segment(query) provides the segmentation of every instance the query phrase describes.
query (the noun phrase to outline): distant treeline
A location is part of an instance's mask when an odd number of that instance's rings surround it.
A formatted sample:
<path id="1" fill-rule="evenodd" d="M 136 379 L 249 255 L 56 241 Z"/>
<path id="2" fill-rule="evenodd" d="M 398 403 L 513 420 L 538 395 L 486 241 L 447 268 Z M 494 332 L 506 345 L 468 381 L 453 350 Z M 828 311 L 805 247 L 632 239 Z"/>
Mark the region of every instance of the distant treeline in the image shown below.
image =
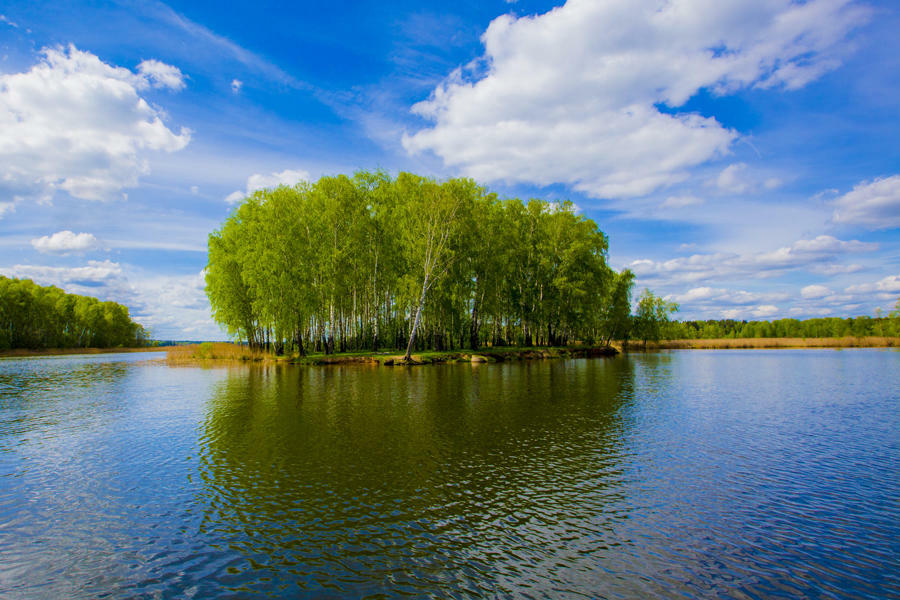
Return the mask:
<path id="1" fill-rule="evenodd" d="M 142 326 L 132 321 L 125 306 L 112 302 L 102 302 L 95 298 L 67 293 L 56 287 L 38 285 L 27 279 L 11 279 L 0 275 L 0 350 L 17 349 L 139 347 L 147 343 L 147 333 Z"/>
<path id="2" fill-rule="evenodd" d="M 502 199 L 468 179 L 435 180 L 403 172 L 394 179 L 383 172 L 360 172 L 352 176 L 322 177 L 319 182 L 259 191 L 244 200 L 210 239 L 206 283 L 214 317 L 231 335 L 256 347 L 269 347 L 279 352 L 316 350 L 328 352 L 385 348 L 408 350 L 474 348 L 484 345 L 560 345 L 575 340 L 601 344 L 623 336 L 630 323 L 631 272 L 616 273 L 607 264 L 607 239 L 593 221 L 575 213 L 572 203 Z"/>
<path id="3" fill-rule="evenodd" d="M 733 338 L 833 338 L 850 336 L 857 337 L 875 336 L 884 337 L 900 337 L 900 310 L 889 317 L 875 317 L 861 316 L 853 318 L 816 318 L 803 320 L 791 319 L 782 319 L 767 321 L 712 320 L 702 321 L 677 321 L 666 323 L 662 328 L 662 339 L 710 339 Z"/>

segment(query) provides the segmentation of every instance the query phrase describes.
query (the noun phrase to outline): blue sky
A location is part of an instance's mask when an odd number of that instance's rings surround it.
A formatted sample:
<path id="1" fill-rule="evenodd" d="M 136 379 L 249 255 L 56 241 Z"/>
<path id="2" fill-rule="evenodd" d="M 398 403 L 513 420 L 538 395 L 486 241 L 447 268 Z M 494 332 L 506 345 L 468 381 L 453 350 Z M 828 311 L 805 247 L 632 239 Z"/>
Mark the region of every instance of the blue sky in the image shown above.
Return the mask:
<path id="1" fill-rule="evenodd" d="M 745 0 L 723 3 L 708 0 L 520 2 L 298 3 L 288 9 L 281 3 L 150 2 L 0 2 L 0 272 L 124 303 L 160 339 L 216 339 L 225 337 L 211 320 L 202 287 L 206 236 L 228 215 L 234 199 L 255 188 L 369 168 L 412 171 L 437 177 L 471 176 L 504 196 L 570 199 L 610 237 L 610 263 L 636 271 L 638 283 L 681 303 L 680 318 L 762 318 L 871 315 L 892 308 L 900 293 L 900 11 L 895 2 Z"/>

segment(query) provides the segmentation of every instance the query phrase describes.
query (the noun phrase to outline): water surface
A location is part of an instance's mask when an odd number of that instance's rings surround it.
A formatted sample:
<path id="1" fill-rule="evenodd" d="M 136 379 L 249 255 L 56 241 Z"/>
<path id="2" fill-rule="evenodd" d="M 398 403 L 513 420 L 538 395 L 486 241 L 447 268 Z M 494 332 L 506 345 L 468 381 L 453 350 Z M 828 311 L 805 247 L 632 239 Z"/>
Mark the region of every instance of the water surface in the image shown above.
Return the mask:
<path id="1" fill-rule="evenodd" d="M 888 350 L 727 350 L 633 354 L 627 357 L 405 368 L 364 367 L 168 367 L 147 354 L 77 356 L 0 360 L 0 598 L 363 597 L 597 597 L 900 598 L 900 353 Z"/>

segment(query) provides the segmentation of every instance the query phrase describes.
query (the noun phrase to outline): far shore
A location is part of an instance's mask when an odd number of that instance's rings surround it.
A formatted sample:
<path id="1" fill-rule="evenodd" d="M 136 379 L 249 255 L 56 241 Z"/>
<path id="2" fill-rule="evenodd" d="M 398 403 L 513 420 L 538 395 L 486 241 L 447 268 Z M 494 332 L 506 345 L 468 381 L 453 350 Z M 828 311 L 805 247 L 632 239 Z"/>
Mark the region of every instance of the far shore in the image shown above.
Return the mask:
<path id="1" fill-rule="evenodd" d="M 33 349 L 17 349 L 0 351 L 0 358 L 13 357 L 31 357 L 65 355 L 95 354 L 118 353 L 147 352 L 155 352 L 165 351 L 166 347 L 119 347 L 115 348 L 52 348 L 32 350 Z"/>
<path id="2" fill-rule="evenodd" d="M 78 348 L 20 349 L 0 351 L 1 358 L 144 352 L 167 352 L 167 360 L 171 364 L 218 362 L 254 362 L 327 365 L 336 364 L 367 364 L 391 366 L 463 362 L 475 363 L 517 360 L 606 356 L 615 355 L 624 349 L 620 341 L 609 347 L 576 346 L 562 347 L 486 347 L 478 350 L 432 351 L 413 354 L 411 361 L 404 361 L 402 354 L 394 351 L 337 353 L 333 354 L 314 353 L 306 355 L 278 356 L 229 343 L 199 344 L 159 347 Z M 732 338 L 664 340 L 657 342 L 649 341 L 645 346 L 641 341 L 629 340 L 624 352 L 638 352 L 647 350 L 694 349 L 851 348 L 900 348 L 900 337 L 880 337 L 876 336 L 858 337 L 847 336 L 838 338 Z"/>
<path id="3" fill-rule="evenodd" d="M 763 348 L 873 348 L 900 347 L 900 337 L 885 337 L 873 336 L 859 337 L 845 336 L 847 337 L 813 338 L 733 338 L 665 340 L 647 343 L 646 349 L 740 349 Z M 631 351 L 639 351 L 645 348 L 641 341 L 630 341 L 627 348 Z"/>
<path id="4" fill-rule="evenodd" d="M 215 342 L 167 347 L 167 362 L 172 365 L 241 362 L 273 364 L 299 364 L 320 365 L 365 364 L 380 366 L 395 366 L 452 363 L 482 363 L 544 359 L 613 356 L 623 351 L 623 345 L 618 341 L 611 346 L 519 347 L 485 347 L 478 350 L 430 351 L 413 354 L 410 361 L 404 360 L 403 354 L 390 350 L 377 352 L 363 351 L 330 354 L 316 353 L 280 356 L 231 343 Z M 624 349 L 625 353 L 647 350 L 686 349 L 813 348 L 881 348 L 900 347 L 900 337 L 863 337 L 821 338 L 739 338 L 671 340 L 644 343 L 631 340 Z"/>

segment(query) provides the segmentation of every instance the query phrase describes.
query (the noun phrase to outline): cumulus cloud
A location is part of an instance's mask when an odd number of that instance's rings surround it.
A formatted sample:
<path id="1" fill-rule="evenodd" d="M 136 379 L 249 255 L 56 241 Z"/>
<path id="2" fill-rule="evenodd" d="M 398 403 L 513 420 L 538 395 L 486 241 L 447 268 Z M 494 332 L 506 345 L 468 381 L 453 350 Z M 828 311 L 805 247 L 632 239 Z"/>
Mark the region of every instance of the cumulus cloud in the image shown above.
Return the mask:
<path id="1" fill-rule="evenodd" d="M 848 316 L 875 313 L 876 309 L 892 308 L 900 292 L 900 274 L 874 281 L 850 286 L 839 292 L 823 285 L 815 284 L 803 287 L 798 291 L 749 291 L 705 286 L 693 287 L 684 292 L 666 294 L 665 299 L 679 302 L 679 319 L 762 319 L 781 318 L 787 315 L 806 318 L 828 315 Z"/>
<path id="2" fill-rule="evenodd" d="M 182 72 L 176 67 L 166 64 L 154 59 L 142 61 L 137 68 L 138 72 L 138 76 L 135 80 L 137 89 L 145 89 L 149 86 L 156 87 L 163 87 L 178 91 L 182 89 L 186 86 Z"/>
<path id="3" fill-rule="evenodd" d="M 242 81 L 237 79 L 233 79 L 231 83 L 231 88 L 234 93 L 238 93 L 241 89 L 243 85 Z"/>
<path id="4" fill-rule="evenodd" d="M 900 227 L 900 175 L 894 175 L 890 177 L 876 179 L 870 182 L 863 182 L 857 185 L 849 192 L 833 201 L 835 208 L 832 221 L 839 223 L 858 225 L 871 229 L 888 229 Z"/>
<path id="5" fill-rule="evenodd" d="M 310 177 L 308 172 L 303 170 L 287 170 L 266 175 L 258 174 L 251 175 L 247 180 L 246 189 L 243 191 L 237 190 L 228 195 L 225 199 L 227 203 L 231 204 L 239 202 L 244 198 L 252 194 L 254 191 L 276 187 L 280 185 L 292 186 L 302 181 L 308 181 Z"/>
<path id="6" fill-rule="evenodd" d="M 677 301 L 680 305 L 703 306 L 716 305 L 747 306 L 767 302 L 783 301 L 789 299 L 789 294 L 779 292 L 763 293 L 750 292 L 742 290 L 729 290 L 724 288 L 698 287 L 693 288 L 682 294 L 668 295 L 667 299 Z"/>
<path id="7" fill-rule="evenodd" d="M 138 93 L 151 88 L 179 89 L 184 86 L 181 72 L 176 68 L 154 60 L 143 61 L 136 72 L 104 63 L 96 55 L 71 47 L 43 49 L 41 61 L 27 72 L 0 75 L 0 195 L 19 201 L 30 198 L 48 202 L 57 190 L 64 190 L 76 198 L 95 200 L 114 198 L 124 188 L 136 186 L 140 176 L 149 172 L 148 154 L 153 151 L 173 152 L 185 148 L 192 134 L 184 127 L 176 134 L 163 123 L 163 114 Z"/>
<path id="8" fill-rule="evenodd" d="M 486 52 L 481 59 L 457 70 L 424 101 L 415 105 L 412 112 L 432 121 L 434 125 L 402 138 L 408 152 L 433 151 L 449 165 L 481 181 L 564 183 L 595 197 L 620 198 L 640 196 L 685 178 L 690 168 L 727 153 L 738 134 L 712 119 L 676 110 L 702 88 L 721 95 L 746 87 L 797 89 L 839 64 L 840 44 L 851 29 L 865 20 L 868 12 L 846 0 L 812 0 L 802 3 L 785 0 L 743 0 L 715 3 L 698 0 L 676 0 L 664 3 L 634 0 L 573 0 L 542 15 L 517 18 L 508 14 L 494 20 L 482 37 Z"/>
<path id="9" fill-rule="evenodd" d="M 801 296 L 804 298 L 821 298 L 832 294 L 831 290 L 825 286 L 821 285 L 809 285 L 801 288 Z"/>
<path id="10" fill-rule="evenodd" d="M 849 286 L 845 291 L 849 293 L 888 293 L 888 294 L 900 292 L 900 275 L 893 275 L 884 278 L 876 282 Z"/>
<path id="11" fill-rule="evenodd" d="M 74 233 L 68 230 L 64 230 L 53 234 L 49 236 L 45 236 L 31 240 L 32 246 L 39 252 L 53 254 L 65 254 L 73 252 L 84 252 L 98 248 L 99 243 L 97 239 L 93 234 L 87 233 Z"/>
<path id="12" fill-rule="evenodd" d="M 873 251 L 878 248 L 877 244 L 860 242 L 856 240 L 844 241 L 825 234 L 810 240 L 799 240 L 793 244 L 773 251 L 742 255 L 730 253 L 697 254 L 687 257 L 680 257 L 664 261 L 641 259 L 632 262 L 627 266 L 642 280 L 656 280 L 664 284 L 697 282 L 736 276 L 763 277 L 774 276 L 790 270 L 833 264 L 842 254 Z"/>
<path id="13" fill-rule="evenodd" d="M 721 318 L 730 319 L 767 319 L 776 316 L 779 312 L 778 306 L 773 305 L 761 305 L 753 307 L 726 309 L 721 311 Z"/>
<path id="14" fill-rule="evenodd" d="M 760 305 L 751 311 L 751 314 L 755 317 L 760 318 L 764 318 L 773 316 L 777 314 L 779 310 L 777 306 L 773 305 Z"/>
<path id="15" fill-rule="evenodd" d="M 94 288 L 111 282 L 118 279 L 122 276 L 122 269 L 119 263 L 107 260 L 101 261 L 89 260 L 86 266 L 76 267 L 63 267 L 28 265 L 17 265 L 5 270 L 5 274 L 12 277 L 31 279 L 40 285 L 54 285 L 63 286 L 67 284 L 75 284 L 85 288 Z M 88 293 L 90 290 L 84 290 L 80 293 Z"/>

